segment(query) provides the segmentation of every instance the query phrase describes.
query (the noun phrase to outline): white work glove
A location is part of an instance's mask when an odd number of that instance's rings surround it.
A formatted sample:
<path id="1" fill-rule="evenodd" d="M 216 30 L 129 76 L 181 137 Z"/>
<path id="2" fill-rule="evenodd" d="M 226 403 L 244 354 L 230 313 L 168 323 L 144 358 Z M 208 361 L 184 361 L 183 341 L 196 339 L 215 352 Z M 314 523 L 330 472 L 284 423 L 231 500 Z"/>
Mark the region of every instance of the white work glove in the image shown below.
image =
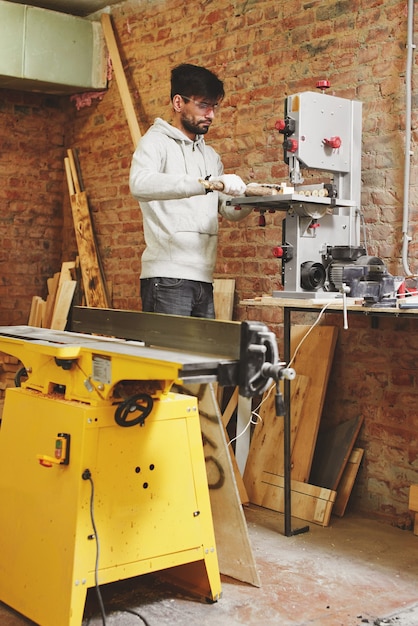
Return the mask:
<path id="1" fill-rule="evenodd" d="M 246 189 L 246 185 L 242 179 L 238 175 L 232 174 L 225 174 L 218 177 L 211 176 L 209 179 L 210 182 L 219 182 L 223 184 L 223 193 L 233 196 L 244 196 Z"/>

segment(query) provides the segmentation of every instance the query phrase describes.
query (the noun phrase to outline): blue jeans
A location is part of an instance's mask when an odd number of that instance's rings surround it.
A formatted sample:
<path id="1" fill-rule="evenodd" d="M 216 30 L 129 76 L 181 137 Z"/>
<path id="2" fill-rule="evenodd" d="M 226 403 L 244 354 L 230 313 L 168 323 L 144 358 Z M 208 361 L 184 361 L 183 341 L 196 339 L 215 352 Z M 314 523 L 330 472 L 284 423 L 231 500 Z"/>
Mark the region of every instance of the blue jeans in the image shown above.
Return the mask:
<path id="1" fill-rule="evenodd" d="M 140 279 L 140 288 L 142 304 L 142 310 L 145 312 L 150 312 L 215 319 L 213 292 L 213 287 L 211 283 L 182 279 L 158 277 L 156 278 Z"/>

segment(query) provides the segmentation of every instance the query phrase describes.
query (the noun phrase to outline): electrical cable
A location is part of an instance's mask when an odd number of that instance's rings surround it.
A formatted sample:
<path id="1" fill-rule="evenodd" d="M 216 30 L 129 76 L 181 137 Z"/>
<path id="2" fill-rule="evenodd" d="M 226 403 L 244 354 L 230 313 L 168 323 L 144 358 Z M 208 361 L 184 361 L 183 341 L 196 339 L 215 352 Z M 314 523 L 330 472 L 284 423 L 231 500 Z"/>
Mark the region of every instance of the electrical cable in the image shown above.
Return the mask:
<path id="1" fill-rule="evenodd" d="M 21 387 L 22 378 L 27 378 L 28 375 L 25 367 L 22 367 L 16 372 L 14 380 L 15 387 Z"/>
<path id="2" fill-rule="evenodd" d="M 263 404 L 265 403 L 272 392 L 276 387 L 276 383 L 273 383 L 270 387 L 267 392 L 264 393 L 262 399 L 256 408 L 252 410 L 250 419 L 246 427 L 243 432 L 252 424 L 257 425 L 262 419 L 258 412 Z M 302 338 L 296 348 L 294 352 L 293 356 L 286 367 L 290 368 L 301 346 L 313 329 L 319 322 L 322 316 L 327 308 L 333 301 L 331 300 L 324 305 L 319 313 L 317 318 Z M 257 420 L 253 422 L 253 415 L 257 416 Z M 238 438 L 242 433 L 233 440 L 231 442 Z"/>
<path id="3" fill-rule="evenodd" d="M 95 576 L 95 588 L 100 610 L 102 621 L 103 626 L 106 626 L 106 617 L 105 610 L 102 598 L 98 581 L 98 572 L 100 552 L 100 546 L 99 539 L 95 522 L 94 513 L 94 483 L 91 474 L 90 470 L 86 469 L 82 476 L 83 480 L 89 480 L 91 486 L 90 505 L 90 516 L 93 529 L 93 536 L 96 542 Z"/>
<path id="4" fill-rule="evenodd" d="M 408 233 L 409 229 L 409 211 L 410 189 L 410 173 L 412 152 L 411 151 L 412 123 L 412 104 L 413 52 L 415 48 L 414 39 L 414 0 L 408 0 L 407 17 L 407 53 L 405 77 L 405 84 L 406 88 L 405 97 L 405 140 L 404 163 L 403 205 L 403 217 L 402 232 L 403 236 L 402 249 L 402 261 L 405 274 L 409 275 L 413 272 L 409 269 L 408 256 L 409 243 L 412 239 Z"/>
<path id="5" fill-rule="evenodd" d="M 325 304 L 322 308 L 317 318 L 302 338 L 294 351 L 293 357 L 292 357 L 287 366 L 287 368 L 290 368 L 301 346 L 306 339 L 315 327 L 319 322 L 322 316 L 325 312 L 328 306 L 334 302 L 335 301 L 331 300 Z"/>
<path id="6" fill-rule="evenodd" d="M 121 612 L 124 612 L 129 613 L 136 616 L 140 619 L 141 619 L 145 626 L 150 626 L 149 622 L 145 619 L 142 615 L 135 611 L 130 609 L 125 609 Z"/>

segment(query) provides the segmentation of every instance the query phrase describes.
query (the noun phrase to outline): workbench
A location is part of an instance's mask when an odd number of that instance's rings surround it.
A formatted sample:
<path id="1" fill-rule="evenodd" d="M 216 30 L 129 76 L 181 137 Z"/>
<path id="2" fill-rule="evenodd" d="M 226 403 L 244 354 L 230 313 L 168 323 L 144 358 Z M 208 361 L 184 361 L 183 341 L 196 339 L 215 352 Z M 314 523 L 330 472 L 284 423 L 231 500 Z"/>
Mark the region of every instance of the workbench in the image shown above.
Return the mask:
<path id="1" fill-rule="evenodd" d="M 362 315 L 370 318 L 373 327 L 377 326 L 379 317 L 418 318 L 418 302 L 412 297 L 401 301 L 408 302 L 410 308 L 391 307 L 378 305 L 366 306 L 354 299 L 347 298 L 345 308 L 342 297 L 336 298 L 328 297 L 311 299 L 307 298 L 288 298 L 284 295 L 277 297 L 264 295 L 264 296 L 252 299 L 246 299 L 239 302 L 241 306 L 256 306 L 271 307 L 283 309 L 283 358 L 285 363 L 289 364 L 291 357 L 291 329 L 293 312 L 304 312 L 319 313 L 324 312 L 344 315 L 345 319 L 351 315 Z M 291 417 L 290 380 L 284 380 L 284 402 L 285 406 L 283 451 L 284 457 L 284 532 L 286 536 L 290 536 L 307 531 L 308 527 L 293 530 L 291 524 Z"/>

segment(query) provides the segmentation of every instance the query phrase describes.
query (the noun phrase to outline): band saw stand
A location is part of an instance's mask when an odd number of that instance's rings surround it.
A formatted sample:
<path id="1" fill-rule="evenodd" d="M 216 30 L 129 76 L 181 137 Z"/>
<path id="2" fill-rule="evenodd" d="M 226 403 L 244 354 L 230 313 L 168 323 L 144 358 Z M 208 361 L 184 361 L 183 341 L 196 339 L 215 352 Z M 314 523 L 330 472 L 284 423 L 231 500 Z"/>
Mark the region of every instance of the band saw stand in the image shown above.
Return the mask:
<path id="1" fill-rule="evenodd" d="M 222 385 L 239 385 L 240 393 L 248 398 L 259 393 L 269 385 L 293 374 L 279 362 L 276 338 L 261 322 L 224 322 L 142 313 L 81 308 L 72 326 L 105 336 L 21 326 L 0 328 L 0 350 L 15 357 L 25 365 L 16 380 L 17 388 L 7 388 L 0 432 L 0 600 L 42 626 L 81 626 L 87 590 L 107 583 L 161 570 L 190 592 L 215 602 L 222 594 L 196 397 L 172 392 L 173 384 L 217 382 Z M 122 329 L 126 339 L 114 339 L 116 329 Z"/>

